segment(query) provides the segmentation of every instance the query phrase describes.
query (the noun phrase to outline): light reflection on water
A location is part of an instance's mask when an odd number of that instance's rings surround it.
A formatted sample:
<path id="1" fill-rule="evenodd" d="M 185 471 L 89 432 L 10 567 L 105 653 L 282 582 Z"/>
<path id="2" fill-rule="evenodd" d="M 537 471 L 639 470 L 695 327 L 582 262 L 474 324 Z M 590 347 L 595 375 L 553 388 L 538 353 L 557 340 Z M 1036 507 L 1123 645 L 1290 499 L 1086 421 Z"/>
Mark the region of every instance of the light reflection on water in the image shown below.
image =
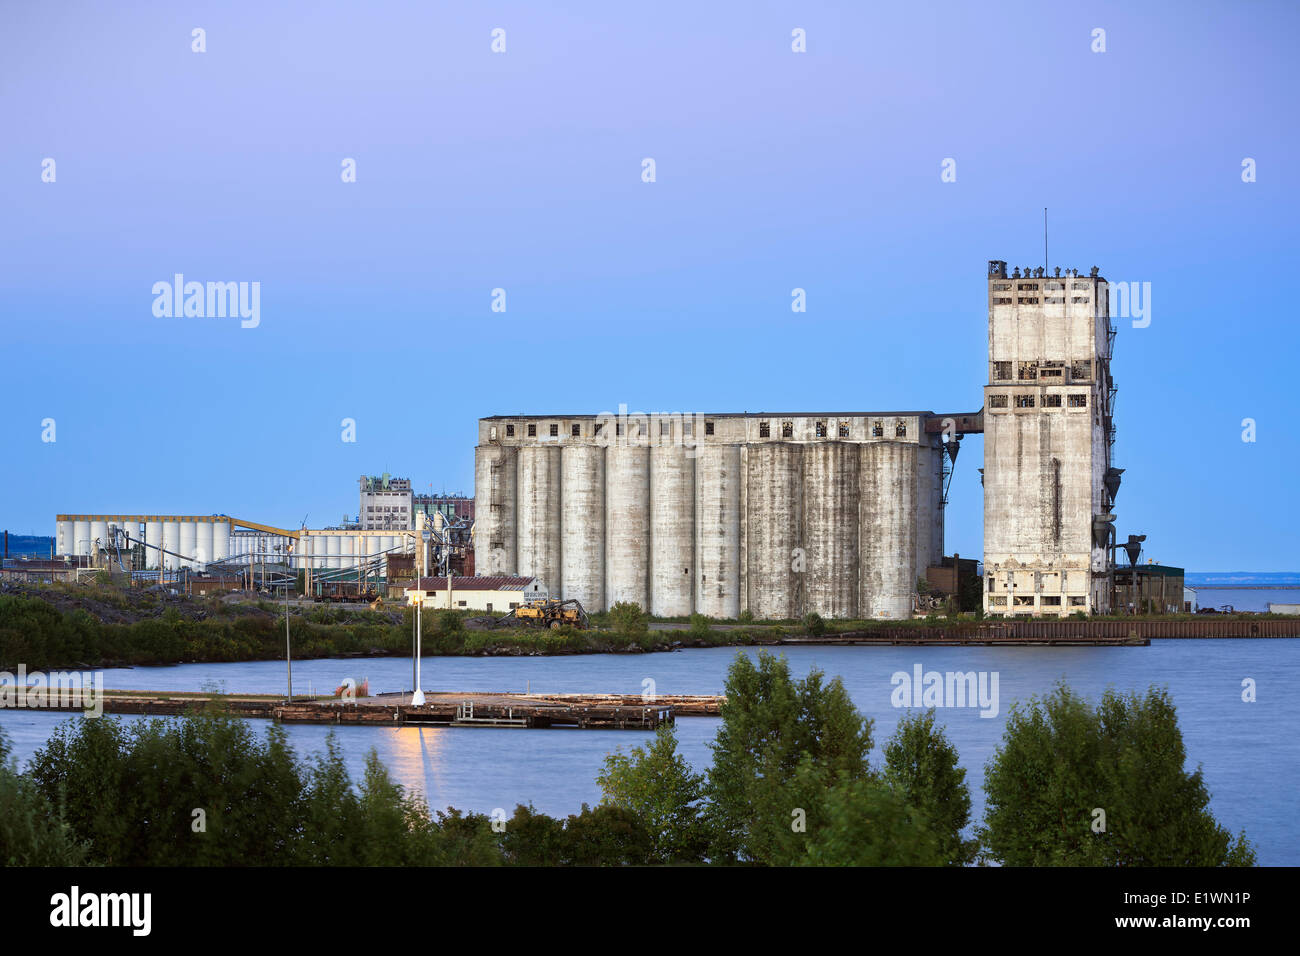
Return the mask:
<path id="1" fill-rule="evenodd" d="M 1058 679 L 1094 700 L 1106 687 L 1140 691 L 1154 683 L 1168 686 L 1176 703 L 1191 766 L 1202 764 L 1216 817 L 1233 831 L 1244 828 L 1259 848 L 1261 863 L 1300 865 L 1300 824 L 1291 810 L 1300 772 L 1300 699 L 1291 691 L 1300 681 L 1300 640 L 1164 640 L 1145 648 L 923 647 L 791 647 L 782 649 L 798 676 L 815 667 L 841 677 L 856 706 L 875 720 L 876 750 L 893 731 L 900 713 L 891 706 L 891 675 L 920 663 L 925 670 L 992 671 L 999 675 L 1000 708 L 996 719 L 981 718 L 976 709 L 948 709 L 938 712 L 968 771 L 977 816 L 982 810 L 982 768 L 999 741 L 1011 703 L 1049 691 Z M 600 800 L 595 778 L 606 754 L 644 742 L 648 734 L 634 731 L 339 727 L 288 725 L 289 738 L 299 755 L 323 752 L 328 732 L 334 731 L 354 779 L 360 779 L 366 755 L 373 747 L 397 781 L 426 795 L 432 806 L 485 812 L 529 802 L 546 813 L 565 815 Z M 719 693 L 735 649 L 720 648 L 667 654 L 508 658 L 431 658 L 423 663 L 425 689 L 480 691 L 597 692 L 640 694 L 646 677 L 660 694 Z M 228 691 L 282 694 L 286 681 L 283 661 L 105 670 L 105 687 L 150 690 L 200 690 L 217 682 Z M 372 692 L 407 689 L 411 680 L 409 659 L 310 660 L 293 664 L 295 689 L 333 689 L 344 677 L 369 677 Z M 28 761 L 66 714 L 2 711 L 0 718 L 20 761 Z M 718 719 L 685 717 L 676 724 L 682 752 L 697 770 L 707 768 Z M 1248 676 L 1259 684 L 1258 703 L 1241 702 L 1241 681 Z"/>

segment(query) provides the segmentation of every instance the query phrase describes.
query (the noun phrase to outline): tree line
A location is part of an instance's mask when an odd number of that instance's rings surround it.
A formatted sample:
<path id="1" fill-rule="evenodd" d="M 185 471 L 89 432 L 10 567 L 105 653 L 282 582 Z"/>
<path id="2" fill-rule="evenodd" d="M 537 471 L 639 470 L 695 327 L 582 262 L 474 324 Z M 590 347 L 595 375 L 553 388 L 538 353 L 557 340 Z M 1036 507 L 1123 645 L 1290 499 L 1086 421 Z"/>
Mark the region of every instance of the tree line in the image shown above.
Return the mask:
<path id="1" fill-rule="evenodd" d="M 134 721 L 76 718 L 59 726 L 24 774 L 19 772 L 0 733 L 0 861 L 10 865 L 771 865 L 971 865 L 1207 866 L 1255 864 L 1255 850 L 1242 833 L 1234 837 L 1213 818 L 1201 770 L 1189 771 L 1173 703 L 1164 689 L 1126 695 L 1109 691 L 1094 706 L 1061 684 L 1050 694 L 1013 708 L 1000 745 L 985 768 L 985 818 L 973 828 L 967 775 L 932 710 L 908 712 L 883 748 L 883 764 L 872 766 L 873 722 L 857 711 L 840 681 L 816 671 L 796 680 L 783 658 L 760 652 L 756 660 L 740 654 L 729 669 L 711 767 L 698 774 L 680 754 L 673 728 L 665 724 L 647 744 L 607 756 L 598 778 L 602 801 L 561 819 L 520 805 L 509 818 L 457 811 L 431 812 L 421 797 L 395 784 L 373 750 L 360 781 L 352 781 L 332 735 L 323 755 L 300 761 L 279 724 L 255 734 L 248 723 L 216 710 L 191 717 Z"/>

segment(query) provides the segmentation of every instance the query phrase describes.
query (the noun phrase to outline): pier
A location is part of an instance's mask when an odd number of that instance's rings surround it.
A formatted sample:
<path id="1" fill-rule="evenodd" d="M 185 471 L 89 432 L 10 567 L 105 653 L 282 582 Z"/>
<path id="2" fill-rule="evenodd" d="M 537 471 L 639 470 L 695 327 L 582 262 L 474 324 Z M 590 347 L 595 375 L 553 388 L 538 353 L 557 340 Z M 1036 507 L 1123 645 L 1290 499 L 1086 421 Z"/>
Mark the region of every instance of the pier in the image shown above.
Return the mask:
<path id="1" fill-rule="evenodd" d="M 638 695 L 426 692 L 424 705 L 412 706 L 410 693 L 383 694 L 352 699 L 305 697 L 287 701 L 284 696 L 107 690 L 101 696 L 103 713 L 168 717 L 197 713 L 214 706 L 233 716 L 301 723 L 379 726 L 513 727 L 524 729 L 559 728 L 653 730 L 682 716 L 719 716 L 722 696 L 658 696 L 650 700 Z M 57 691 L 52 698 L 46 690 L 27 689 L 25 708 L 77 712 L 85 710 L 85 701 L 94 702 L 93 692 L 83 697 L 78 689 Z"/>

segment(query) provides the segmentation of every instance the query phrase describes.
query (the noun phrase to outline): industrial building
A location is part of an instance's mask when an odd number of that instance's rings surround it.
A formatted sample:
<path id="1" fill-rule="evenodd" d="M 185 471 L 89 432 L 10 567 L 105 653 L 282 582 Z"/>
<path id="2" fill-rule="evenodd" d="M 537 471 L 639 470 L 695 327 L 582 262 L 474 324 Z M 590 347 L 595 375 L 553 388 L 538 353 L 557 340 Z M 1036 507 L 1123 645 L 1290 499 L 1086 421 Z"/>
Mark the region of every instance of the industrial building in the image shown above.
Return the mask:
<path id="1" fill-rule="evenodd" d="M 634 602 L 657 616 L 734 618 L 747 610 L 758 619 L 791 619 L 813 611 L 825 617 L 909 618 L 918 579 L 943 556 L 944 423 L 955 419 L 927 412 L 759 413 L 693 415 L 620 414 L 495 417 L 480 420 L 476 459 L 475 559 L 482 573 L 535 575 L 554 596 L 581 601 L 588 610 L 604 610 L 619 602 Z M 963 416 L 967 430 L 976 430 L 974 417 Z"/>
<path id="2" fill-rule="evenodd" d="M 1106 279 L 1043 268 L 1008 271 L 1005 261 L 993 260 L 988 267 L 988 373 L 984 411 L 942 416 L 928 411 L 679 415 L 634 414 L 497 416 L 480 419 L 475 468 L 475 559 L 483 573 L 536 575 L 553 593 L 601 611 L 620 601 L 637 603 L 657 616 L 734 618 L 747 611 L 758 619 L 794 619 L 812 611 L 829 618 L 908 618 L 914 613 L 917 582 L 945 564 L 943 542 L 947 479 L 963 434 L 983 431 L 985 519 L 983 607 L 991 615 L 1049 616 L 1110 610 L 1113 581 L 1113 507 L 1121 470 L 1112 466 L 1114 383 L 1109 372 L 1113 340 Z"/>
<path id="3" fill-rule="evenodd" d="M 409 478 L 395 478 L 386 473 L 379 476 L 361 476 L 359 480 L 360 492 L 358 518 L 361 530 L 410 530 L 413 526 L 413 495 Z"/>
<path id="4" fill-rule="evenodd" d="M 415 553 L 417 536 L 413 530 L 405 533 L 331 529 L 284 529 L 223 515 L 196 516 L 182 515 L 60 514 L 56 516 L 56 550 L 61 555 L 97 557 L 108 552 L 139 570 L 199 570 L 213 564 L 275 564 L 315 571 L 351 568 L 364 564 L 382 564 L 388 555 Z"/>
<path id="5" fill-rule="evenodd" d="M 1058 616 L 1075 612 L 1105 613 L 1110 610 L 1114 560 L 1113 505 L 1122 470 L 1112 467 L 1114 382 L 1109 371 L 1115 330 L 1110 324 L 1108 286 L 1095 267 L 1087 277 L 1074 270 L 1048 277 L 1044 268 L 1007 271 L 1007 263 L 994 259 L 988 266 L 988 382 L 984 390 L 984 603 L 988 614 L 1014 616 Z"/>
<path id="6" fill-rule="evenodd" d="M 503 615 L 527 602 L 547 599 L 550 595 L 534 576 L 481 576 L 452 576 L 449 590 L 447 577 L 426 577 L 412 583 L 416 589 L 423 592 L 423 607 L 431 609 L 447 608 L 458 610 L 480 611 L 489 614 Z"/>

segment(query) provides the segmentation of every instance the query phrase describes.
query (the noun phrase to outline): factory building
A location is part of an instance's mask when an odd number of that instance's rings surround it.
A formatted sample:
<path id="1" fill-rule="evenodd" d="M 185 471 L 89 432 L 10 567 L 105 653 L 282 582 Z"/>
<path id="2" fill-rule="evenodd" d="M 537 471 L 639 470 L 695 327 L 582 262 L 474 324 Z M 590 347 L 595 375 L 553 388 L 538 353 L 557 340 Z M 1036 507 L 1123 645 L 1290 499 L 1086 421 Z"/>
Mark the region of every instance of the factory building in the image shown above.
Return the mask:
<path id="1" fill-rule="evenodd" d="M 415 532 L 385 532 L 333 529 L 289 530 L 221 515 L 204 516 L 99 514 L 95 515 L 60 514 L 56 516 L 56 548 L 59 555 L 98 557 L 103 551 L 138 561 L 139 569 L 172 571 L 203 569 L 212 564 L 287 564 L 292 569 L 305 568 L 313 572 L 352 568 L 366 563 L 381 566 L 389 555 L 415 553 Z"/>
<path id="2" fill-rule="evenodd" d="M 1076 612 L 1103 613 L 1110 611 L 1113 558 L 1113 507 L 1121 470 L 1112 466 L 1114 384 L 1110 370 L 1114 331 L 1109 322 L 1108 284 L 1095 267 L 1087 277 L 1075 271 L 1048 277 L 1044 268 L 1007 271 L 1007 263 L 994 260 L 988 267 L 988 382 L 984 390 L 984 609 L 988 614 L 1011 616 L 1060 616 Z"/>
<path id="3" fill-rule="evenodd" d="M 360 496 L 358 516 L 361 530 L 409 530 L 413 528 L 413 495 L 409 478 L 395 478 L 386 473 L 379 476 L 360 476 Z"/>
<path id="4" fill-rule="evenodd" d="M 746 610 L 758 619 L 793 619 L 814 611 L 826 618 L 910 618 L 917 581 L 942 557 L 945 454 L 940 418 L 928 412 L 760 413 L 701 415 L 626 414 L 494 417 L 480 420 L 475 466 L 475 559 L 480 574 L 536 576 L 552 596 L 579 600 L 589 610 L 604 610 L 618 602 L 634 602 L 656 616 L 734 618 Z"/>

